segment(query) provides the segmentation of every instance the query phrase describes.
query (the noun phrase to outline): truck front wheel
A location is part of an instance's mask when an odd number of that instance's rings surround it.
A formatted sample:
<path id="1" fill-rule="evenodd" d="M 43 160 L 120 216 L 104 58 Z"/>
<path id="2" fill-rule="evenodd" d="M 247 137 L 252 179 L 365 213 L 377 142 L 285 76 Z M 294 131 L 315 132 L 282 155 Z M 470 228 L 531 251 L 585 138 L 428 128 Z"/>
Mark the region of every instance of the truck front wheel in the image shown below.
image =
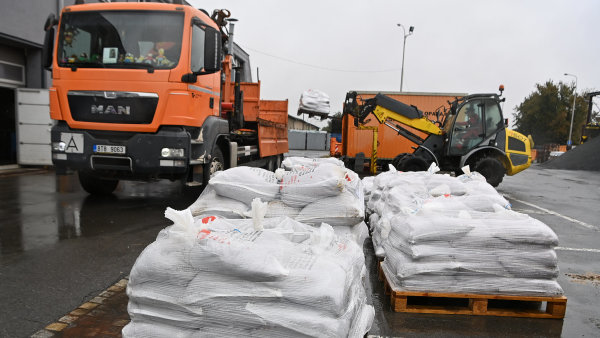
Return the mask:
<path id="1" fill-rule="evenodd" d="M 210 179 L 211 176 L 218 171 L 224 170 L 225 168 L 224 161 L 224 157 L 221 150 L 216 145 L 211 154 L 211 157 L 209 162 L 205 164 L 203 171 L 203 184 L 206 185 Z"/>
<path id="2" fill-rule="evenodd" d="M 104 179 L 99 178 L 86 173 L 82 171 L 78 172 L 79 181 L 83 189 L 90 194 L 95 195 L 108 195 L 112 193 L 116 188 L 119 182 L 118 180 Z"/>
<path id="3" fill-rule="evenodd" d="M 494 187 L 496 187 L 502 182 L 505 171 L 503 164 L 497 159 L 493 157 L 485 157 L 476 162 L 474 170 L 478 172 L 485 177 L 487 182 Z"/>

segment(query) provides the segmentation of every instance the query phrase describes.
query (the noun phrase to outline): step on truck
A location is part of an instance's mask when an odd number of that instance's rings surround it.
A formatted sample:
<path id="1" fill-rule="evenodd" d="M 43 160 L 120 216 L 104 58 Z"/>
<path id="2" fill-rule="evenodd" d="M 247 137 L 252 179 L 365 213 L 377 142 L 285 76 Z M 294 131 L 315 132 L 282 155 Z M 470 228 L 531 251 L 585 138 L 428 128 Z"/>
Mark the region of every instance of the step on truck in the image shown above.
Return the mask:
<path id="1" fill-rule="evenodd" d="M 46 32 L 43 57 L 44 66 L 52 72 L 52 86 L 50 90 L 50 117 L 57 122 L 51 130 L 52 160 L 58 175 L 77 170 L 81 186 L 88 192 L 94 194 L 112 193 L 120 180 L 134 180 L 151 181 L 161 179 L 180 180 L 188 185 L 204 185 L 214 172 L 239 165 L 260 166 L 274 171 L 288 150 L 287 131 L 287 101 L 260 100 L 260 81 L 252 82 L 249 56 L 233 41 L 234 21 L 227 10 L 216 10 L 210 15 L 205 10 L 193 8 L 186 3 L 114 2 L 81 4 L 65 7 L 58 19 L 51 13 L 44 26 Z"/>

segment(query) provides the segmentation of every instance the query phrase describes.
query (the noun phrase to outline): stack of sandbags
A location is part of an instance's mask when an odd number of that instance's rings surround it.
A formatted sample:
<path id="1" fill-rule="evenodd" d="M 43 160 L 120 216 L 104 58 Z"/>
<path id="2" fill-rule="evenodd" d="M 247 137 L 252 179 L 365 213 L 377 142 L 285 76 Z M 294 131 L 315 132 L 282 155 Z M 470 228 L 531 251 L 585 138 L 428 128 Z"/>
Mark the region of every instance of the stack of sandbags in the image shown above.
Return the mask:
<path id="1" fill-rule="evenodd" d="M 558 263 L 554 248 L 559 243 L 556 234 L 545 224 L 526 215 L 511 211 L 508 202 L 501 196 L 477 173 L 462 175 L 456 178 L 430 173 L 404 173 L 391 171 L 375 179 L 368 208 L 371 212 L 370 221 L 376 252 L 385 258 L 382 267 L 390 283 L 399 290 L 415 291 L 525 295 L 560 295 L 563 291 L 556 281 L 558 274 Z"/>
<path id="2" fill-rule="evenodd" d="M 364 222 L 364 193 L 361 181 L 357 174 L 346 168 L 336 159 L 320 159 L 316 162 L 312 159 L 295 158 L 287 163 L 289 170 L 279 169 L 274 173 L 260 168 L 242 167 L 232 168 L 215 174 L 198 200 L 189 207 L 193 215 L 220 216 L 227 218 L 250 218 L 250 203 L 256 198 L 267 203 L 265 218 L 286 216 L 306 224 L 318 226 L 323 222 L 333 226 L 337 234 L 343 233 L 353 236 L 361 245 L 368 231 Z"/>
<path id="3" fill-rule="evenodd" d="M 162 230 L 154 243 L 148 246 L 138 258 L 131 272 L 127 292 L 129 299 L 128 310 L 132 321 L 123 329 L 123 337 L 162 337 L 199 336 L 272 337 L 312 336 L 327 337 L 361 337 L 369 330 L 374 314 L 373 307 L 366 304 L 366 296 L 363 281 L 365 270 L 364 256 L 360 247 L 350 239 L 336 236 L 331 227 L 325 224 L 318 228 L 285 218 L 263 219 L 259 221 L 242 219 L 229 220 L 213 217 L 193 218 L 188 208 L 180 213 L 168 208 L 166 214 L 175 224 Z"/>
<path id="4" fill-rule="evenodd" d="M 493 212 L 499 206 L 510 210 L 510 203 L 488 184 L 483 176 L 475 172 L 455 177 L 445 174 L 436 174 L 439 169 L 433 164 L 429 171 L 421 172 L 397 172 L 392 165 L 389 171 L 377 175 L 373 181 L 370 197 L 367 203 L 367 209 L 376 255 L 382 259 L 385 255 L 383 245 L 387 238 L 390 228 L 390 221 L 394 216 L 415 214 L 422 210 L 438 210 L 440 204 L 444 205 L 443 210 L 460 210 Z"/>
<path id="5" fill-rule="evenodd" d="M 554 248 L 558 243 L 558 239 L 553 231 L 543 223 L 526 215 L 500 208 L 495 212 L 485 212 L 446 210 L 430 210 L 406 216 L 402 215 L 391 219 L 388 239 L 383 245 L 386 255 L 383 266 L 387 276 L 392 276 L 396 285 L 405 290 L 418 291 L 525 295 L 562 295 L 562 290 L 556 281 L 558 274 L 558 263 Z"/>

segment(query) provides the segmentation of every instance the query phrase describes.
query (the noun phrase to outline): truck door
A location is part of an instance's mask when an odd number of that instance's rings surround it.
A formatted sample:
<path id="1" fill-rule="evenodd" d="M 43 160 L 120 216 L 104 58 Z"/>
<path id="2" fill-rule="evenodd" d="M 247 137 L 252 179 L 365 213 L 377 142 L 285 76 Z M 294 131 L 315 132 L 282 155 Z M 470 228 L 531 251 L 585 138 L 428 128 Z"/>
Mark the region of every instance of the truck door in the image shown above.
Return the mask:
<path id="1" fill-rule="evenodd" d="M 53 124 L 49 114 L 49 94 L 47 89 L 38 89 L 20 88 L 16 90 L 16 127 L 17 161 L 18 165 L 52 165 L 51 156 L 51 144 L 50 131 Z"/>

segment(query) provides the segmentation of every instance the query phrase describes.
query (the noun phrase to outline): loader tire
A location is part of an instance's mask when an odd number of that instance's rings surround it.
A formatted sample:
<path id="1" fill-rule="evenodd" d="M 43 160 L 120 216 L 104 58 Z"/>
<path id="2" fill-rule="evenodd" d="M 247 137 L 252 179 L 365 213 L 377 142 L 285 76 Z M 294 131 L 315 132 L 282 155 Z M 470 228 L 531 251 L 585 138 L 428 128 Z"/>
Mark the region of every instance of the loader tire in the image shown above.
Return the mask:
<path id="1" fill-rule="evenodd" d="M 203 186 L 207 185 L 212 175 L 218 171 L 225 170 L 225 166 L 224 157 L 219 147 L 215 145 L 215 147 L 211 153 L 211 157 L 208 163 L 204 164 L 203 173 Z"/>
<path id="2" fill-rule="evenodd" d="M 111 194 L 116 188 L 119 182 L 118 180 L 107 179 L 103 179 L 93 176 L 82 171 L 79 171 L 78 174 L 80 184 L 84 190 L 90 194 L 95 195 L 107 195 Z"/>
<path id="3" fill-rule="evenodd" d="M 393 159 L 391 163 L 394 167 L 396 170 L 400 170 L 399 167 L 400 169 L 401 162 L 404 157 L 408 155 L 409 154 L 404 153 L 397 156 Z"/>
<path id="4" fill-rule="evenodd" d="M 424 171 L 428 169 L 428 165 L 426 161 L 422 158 L 411 154 L 408 154 L 399 161 L 399 166 L 395 169 L 406 172 L 411 171 Z"/>
<path id="5" fill-rule="evenodd" d="M 497 158 L 491 157 L 485 157 L 476 162 L 474 170 L 478 172 L 483 175 L 488 183 L 494 187 L 497 187 L 502 181 L 505 173 L 505 169 L 503 165 Z"/>

